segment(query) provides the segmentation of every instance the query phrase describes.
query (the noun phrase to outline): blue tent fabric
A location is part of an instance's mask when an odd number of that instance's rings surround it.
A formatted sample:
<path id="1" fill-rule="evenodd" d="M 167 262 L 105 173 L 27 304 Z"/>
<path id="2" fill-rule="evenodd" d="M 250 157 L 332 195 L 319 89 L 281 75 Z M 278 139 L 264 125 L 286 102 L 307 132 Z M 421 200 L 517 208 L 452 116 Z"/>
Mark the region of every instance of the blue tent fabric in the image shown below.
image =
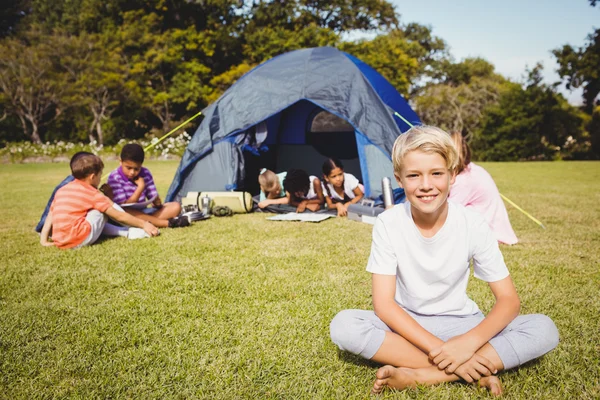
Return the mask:
<path id="1" fill-rule="evenodd" d="M 353 127 L 360 165 L 361 177 L 368 195 L 375 197 L 381 193 L 380 183 L 382 176 L 391 176 L 391 151 L 395 138 L 410 127 L 393 115 L 396 111 L 413 124 L 420 123 L 418 117 L 398 92 L 372 68 L 355 57 L 331 47 L 321 47 L 299 50 L 280 55 L 256 67 L 242 77 L 215 102 L 203 110 L 204 118 L 186 149 L 166 197 L 166 201 L 178 201 L 190 191 L 216 191 L 241 189 L 246 172 L 244 146 L 248 146 L 245 140 L 251 134 L 253 127 L 262 122 L 266 122 L 268 134 L 264 145 L 281 147 L 307 144 L 307 126 L 316 110 L 324 110 L 345 120 Z M 258 149 L 263 143 L 253 143 Z M 340 147 L 349 143 L 339 142 Z"/>

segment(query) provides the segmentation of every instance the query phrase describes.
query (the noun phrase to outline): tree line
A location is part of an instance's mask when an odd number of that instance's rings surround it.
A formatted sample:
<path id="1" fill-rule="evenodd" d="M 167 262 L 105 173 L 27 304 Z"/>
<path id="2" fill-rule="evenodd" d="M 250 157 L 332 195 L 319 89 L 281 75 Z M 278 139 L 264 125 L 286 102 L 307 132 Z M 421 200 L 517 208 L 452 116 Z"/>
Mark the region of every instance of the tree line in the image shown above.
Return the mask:
<path id="1" fill-rule="evenodd" d="M 306 47 L 332 46 L 355 56 L 372 66 L 409 100 L 424 123 L 460 131 L 467 136 L 477 158 L 487 160 L 553 159 L 594 159 L 600 157 L 600 111 L 595 102 L 600 89 L 600 29 L 590 34 L 585 46 L 577 49 L 567 45 L 553 51 L 559 66 L 558 72 L 569 88 L 584 87 L 584 104 L 581 108 L 572 107 L 553 85 L 542 83 L 542 65 L 532 67 L 525 82 L 514 82 L 495 72 L 493 64 L 478 58 L 454 61 L 443 39 L 433 35 L 431 28 L 415 23 L 400 23 L 400 11 L 384 0 L 74 0 L 67 2 L 44 0 L 15 0 L 0 10 L 0 143 L 28 140 L 36 143 L 61 140 L 112 144 L 119 140 L 160 136 L 215 100 L 240 77 L 254 67 L 279 54 Z M 373 33 L 370 39 L 349 40 L 356 31 Z"/>

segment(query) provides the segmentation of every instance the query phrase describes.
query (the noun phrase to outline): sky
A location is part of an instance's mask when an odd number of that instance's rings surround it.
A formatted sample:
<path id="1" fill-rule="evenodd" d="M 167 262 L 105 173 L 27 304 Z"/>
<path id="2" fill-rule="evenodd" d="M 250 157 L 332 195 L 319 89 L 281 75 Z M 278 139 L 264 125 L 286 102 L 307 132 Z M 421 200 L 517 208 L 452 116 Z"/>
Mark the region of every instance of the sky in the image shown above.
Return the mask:
<path id="1" fill-rule="evenodd" d="M 492 63 L 495 67 L 497 72 L 516 81 L 524 81 L 526 67 L 532 68 L 539 61 L 543 63 L 545 82 L 552 83 L 561 80 L 555 70 L 559 67 L 550 51 L 566 44 L 576 47 L 585 46 L 587 35 L 593 32 L 595 27 L 600 28 L 600 3 L 595 7 L 590 6 L 588 0 L 504 0 L 500 1 L 478 0 L 387 0 L 394 4 L 403 24 L 414 22 L 431 27 L 433 34 L 445 40 L 456 62 L 468 57 L 481 57 Z M 581 104 L 581 91 L 569 92 L 563 86 L 560 90 L 572 104 Z"/>

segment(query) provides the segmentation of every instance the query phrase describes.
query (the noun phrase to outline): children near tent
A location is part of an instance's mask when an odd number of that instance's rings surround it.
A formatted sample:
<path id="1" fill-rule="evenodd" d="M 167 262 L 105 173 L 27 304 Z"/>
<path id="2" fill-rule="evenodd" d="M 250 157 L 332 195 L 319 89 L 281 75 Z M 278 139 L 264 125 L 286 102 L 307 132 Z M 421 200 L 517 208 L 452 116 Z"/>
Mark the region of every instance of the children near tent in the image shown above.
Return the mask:
<path id="1" fill-rule="evenodd" d="M 84 154 L 76 157 L 71 165 L 73 180 L 57 190 L 40 235 L 40 243 L 44 246 L 56 246 L 62 249 L 77 248 L 93 244 L 99 237 L 101 233 L 111 236 L 124 236 L 133 239 L 159 235 L 158 229 L 149 222 L 137 218 L 126 213 L 98 190 L 104 164 L 98 156 L 91 154 Z M 117 221 L 133 227 L 131 228 L 118 227 L 107 224 L 107 216 Z M 52 241 L 48 240 L 52 230 Z"/>
<path id="2" fill-rule="evenodd" d="M 258 207 L 262 209 L 270 205 L 281 204 L 288 204 L 289 200 L 283 188 L 283 182 L 287 174 L 287 172 L 276 174 L 273 171 L 263 168 L 260 172 L 258 179 L 260 187 L 260 194 Z"/>
<path id="3" fill-rule="evenodd" d="M 468 208 L 475 210 L 484 216 L 496 238 L 499 242 L 511 245 L 516 244 L 518 240 L 509 220 L 508 214 L 497 187 L 492 177 L 486 170 L 470 161 L 471 155 L 469 146 L 460 132 L 453 132 L 451 135 L 459 156 L 456 179 L 450 190 L 449 199 Z"/>
<path id="4" fill-rule="evenodd" d="M 300 213 L 308 209 L 314 212 L 320 209 L 324 202 L 324 198 L 320 179 L 315 176 L 309 176 L 304 170 L 298 169 L 292 169 L 288 171 L 283 183 L 284 189 L 289 200 L 289 204 L 297 207 L 296 212 Z"/>
<path id="5" fill-rule="evenodd" d="M 495 237 L 480 214 L 447 200 L 457 162 L 457 152 L 449 135 L 440 129 L 426 126 L 416 126 L 397 138 L 392 151 L 394 174 L 399 184 L 406 192 L 407 202 L 395 206 L 379 215 L 373 229 L 373 239 L 367 270 L 372 273 L 372 300 L 374 311 L 345 310 L 336 315 L 330 326 L 331 338 L 339 348 L 386 365 L 378 369 L 372 391 L 379 394 L 385 387 L 401 389 L 419 384 L 430 385 L 462 379 L 468 382 L 477 381 L 496 395 L 502 392 L 500 380 L 494 375 L 499 371 L 516 367 L 541 356 L 556 347 L 559 339 L 556 327 L 551 319 L 541 314 L 519 315 L 520 301 Z M 496 302 L 486 317 L 466 293 L 472 259 L 475 277 L 488 283 Z"/>
<path id="6" fill-rule="evenodd" d="M 150 222 L 159 227 L 182 227 L 189 226 L 190 222 L 188 216 L 179 216 L 182 206 L 176 202 L 170 202 L 163 205 L 155 186 L 152 175 L 148 169 L 142 166 L 145 156 L 143 148 L 139 144 L 132 143 L 124 146 L 120 156 L 120 166 L 111 172 L 108 179 L 108 183 L 113 193 L 113 201 L 120 205 L 128 205 L 152 200 L 152 207 L 139 209 L 134 207 L 127 207 L 125 211 L 137 217 Z"/>
<path id="7" fill-rule="evenodd" d="M 357 203 L 364 197 L 364 192 L 358 180 L 354 175 L 344 172 L 344 167 L 340 160 L 330 158 L 324 162 L 322 168 L 324 183 L 324 194 L 327 205 L 329 209 L 337 209 L 337 216 L 346 216 L 348 205 Z"/>

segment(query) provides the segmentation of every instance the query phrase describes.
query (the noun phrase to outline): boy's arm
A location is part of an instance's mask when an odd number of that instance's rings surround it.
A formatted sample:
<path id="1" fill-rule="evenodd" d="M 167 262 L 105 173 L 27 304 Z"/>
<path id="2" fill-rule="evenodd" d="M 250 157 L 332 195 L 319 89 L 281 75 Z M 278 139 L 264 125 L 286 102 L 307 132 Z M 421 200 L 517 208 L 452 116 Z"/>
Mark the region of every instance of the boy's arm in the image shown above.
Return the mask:
<path id="1" fill-rule="evenodd" d="M 49 212 L 47 216 L 41 232 L 40 235 L 40 242 L 42 246 L 53 246 L 56 244 L 53 242 L 48 241 L 49 235 L 52 225 L 52 212 Z"/>
<path id="2" fill-rule="evenodd" d="M 440 347 L 444 342 L 440 339 L 430 333 L 420 325 L 396 303 L 394 299 L 396 288 L 396 275 L 387 275 L 372 273 L 372 297 L 375 314 L 387 325 L 395 332 L 426 353 L 429 353 L 432 349 Z"/>
<path id="3" fill-rule="evenodd" d="M 151 236 L 156 236 L 159 234 L 159 230 L 154 225 L 147 221 L 142 220 L 132 215 L 122 211 L 118 210 L 111 206 L 105 212 L 110 218 L 129 226 L 138 227 L 143 229 L 147 233 Z"/>
<path id="4" fill-rule="evenodd" d="M 358 185 L 353 191 L 355 197 L 345 204 L 346 205 L 351 204 L 355 204 L 359 202 L 364 196 L 364 194 Z"/>
<path id="5" fill-rule="evenodd" d="M 490 312 L 481 323 L 474 328 L 462 335 L 452 338 L 441 346 L 431 351 L 429 355 L 432 360 L 440 369 L 444 369 L 449 373 L 454 372 L 459 366 L 472 357 L 474 353 L 508 325 L 513 320 L 518 316 L 520 308 L 520 301 L 512 280 L 510 276 L 495 282 L 489 282 L 490 288 L 496 300 L 496 301 Z"/>
<path id="6" fill-rule="evenodd" d="M 259 202 L 258 205 L 259 208 L 264 208 L 270 205 L 281 204 L 288 204 L 289 202 L 289 198 L 287 194 L 285 195 L 287 196 L 276 199 L 266 199 Z"/>
<path id="7" fill-rule="evenodd" d="M 158 208 L 162 206 L 162 202 L 160 198 L 159 194 L 154 182 L 153 177 L 149 170 L 145 168 L 144 172 L 145 176 L 145 190 L 146 198 L 149 199 L 155 197 L 155 200 L 153 202 L 153 206 Z"/>
<path id="8" fill-rule="evenodd" d="M 309 204 L 317 204 L 321 205 L 325 203 L 325 197 L 323 193 L 323 188 L 321 182 L 319 178 L 315 178 L 313 181 L 313 187 L 317 197 L 316 199 L 309 200 Z"/>
<path id="9" fill-rule="evenodd" d="M 125 204 L 137 203 L 145 189 L 145 182 L 143 178 L 144 177 L 138 176 L 134 182 L 137 186 L 134 192 L 124 203 Z"/>

